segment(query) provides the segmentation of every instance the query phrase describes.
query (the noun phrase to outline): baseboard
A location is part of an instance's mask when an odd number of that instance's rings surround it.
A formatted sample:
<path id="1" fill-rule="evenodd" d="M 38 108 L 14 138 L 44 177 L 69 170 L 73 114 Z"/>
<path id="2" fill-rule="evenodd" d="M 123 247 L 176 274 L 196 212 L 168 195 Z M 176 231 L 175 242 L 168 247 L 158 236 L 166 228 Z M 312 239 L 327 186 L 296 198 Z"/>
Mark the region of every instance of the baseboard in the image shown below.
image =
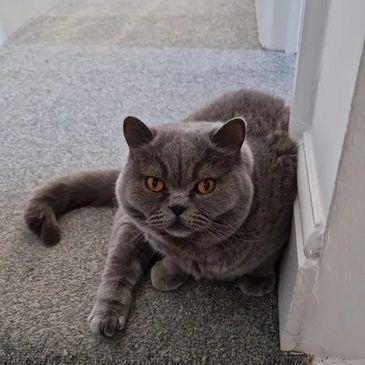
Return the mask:
<path id="1" fill-rule="evenodd" d="M 365 365 L 365 359 L 359 360 L 344 360 L 336 358 L 327 358 L 323 359 L 319 358 L 314 358 L 311 365 Z"/>
<path id="2" fill-rule="evenodd" d="M 302 221 L 300 217 L 300 211 L 298 199 L 295 203 L 291 238 L 283 258 L 281 267 L 278 296 L 279 300 L 280 345 L 283 351 L 305 351 L 301 346 L 302 342 L 303 326 L 307 318 L 310 314 L 309 310 L 312 306 L 315 300 L 315 294 L 313 290 L 318 268 L 318 258 L 309 258 L 305 256 L 302 227 Z"/>
<path id="3" fill-rule="evenodd" d="M 279 285 L 279 304 L 280 336 L 281 348 L 285 351 L 303 351 L 305 347 L 302 337 L 306 323 L 310 319 L 311 309 L 316 300 L 315 283 L 318 270 L 324 231 L 324 223 L 318 187 L 312 147 L 308 136 L 304 136 L 303 141 L 299 146 L 298 155 L 298 195 L 294 207 L 293 222 L 290 240 L 282 261 Z"/>
<path id="4" fill-rule="evenodd" d="M 303 247 L 305 256 L 313 259 L 319 257 L 322 248 L 325 223 L 317 175 L 317 171 L 311 139 L 309 133 L 303 133 L 302 142 L 298 150 L 298 173 L 297 177 L 298 189 L 298 202 L 300 213 L 298 217 L 301 223 L 303 238 Z"/>

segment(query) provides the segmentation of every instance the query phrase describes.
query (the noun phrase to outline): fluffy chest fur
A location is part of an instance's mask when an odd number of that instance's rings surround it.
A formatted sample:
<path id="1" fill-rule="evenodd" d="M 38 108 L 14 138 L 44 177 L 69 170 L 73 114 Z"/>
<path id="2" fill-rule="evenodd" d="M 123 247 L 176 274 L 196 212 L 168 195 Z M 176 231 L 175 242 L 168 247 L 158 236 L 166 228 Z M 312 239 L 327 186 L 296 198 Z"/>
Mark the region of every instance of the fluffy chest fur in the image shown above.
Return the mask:
<path id="1" fill-rule="evenodd" d="M 250 270 L 251 264 L 247 265 L 252 248 L 252 244 L 239 240 L 233 242 L 234 238 L 215 245 L 213 247 L 201 249 L 197 247 L 194 241 L 177 242 L 172 240 L 166 242 L 149 237 L 148 241 L 153 247 L 157 251 L 164 255 L 168 255 L 182 270 L 192 276 L 197 280 L 202 278 L 222 280 L 232 279 Z"/>

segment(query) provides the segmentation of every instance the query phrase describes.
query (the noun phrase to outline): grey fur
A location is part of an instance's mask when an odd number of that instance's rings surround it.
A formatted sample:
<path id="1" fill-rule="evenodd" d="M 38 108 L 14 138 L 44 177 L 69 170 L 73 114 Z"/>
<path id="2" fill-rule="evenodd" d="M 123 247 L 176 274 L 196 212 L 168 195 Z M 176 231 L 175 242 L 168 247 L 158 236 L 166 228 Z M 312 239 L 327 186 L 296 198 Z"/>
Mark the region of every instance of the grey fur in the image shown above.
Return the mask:
<path id="1" fill-rule="evenodd" d="M 60 237 L 57 218 L 69 210 L 85 205 L 100 205 L 111 204 L 117 200 L 118 210 L 115 216 L 107 261 L 98 290 L 94 307 L 89 317 L 91 331 L 109 336 L 124 327 L 132 301 L 131 290 L 154 260 L 158 258 L 151 270 L 151 279 L 154 287 L 164 291 L 176 289 L 190 277 L 233 281 L 245 293 L 251 295 L 263 295 L 273 290 L 275 283 L 275 266 L 289 234 L 293 202 L 296 194 L 296 148 L 288 135 L 289 109 L 281 99 L 263 93 L 250 90 L 240 90 L 225 95 L 192 114 L 179 124 L 167 124 L 151 129 L 134 117 L 125 118 L 124 133 L 130 148 L 128 160 L 121 174 L 116 170 L 84 172 L 54 180 L 36 192 L 29 204 L 25 216 L 28 225 L 47 244 L 54 244 Z M 197 181 L 211 177 L 216 180 L 216 189 L 208 195 L 199 195 L 194 189 Z M 166 190 L 160 193 L 153 193 L 144 186 L 147 176 L 157 176 L 166 182 Z M 247 128 L 239 117 L 245 117 Z M 179 210 L 179 217 L 173 212 Z"/>

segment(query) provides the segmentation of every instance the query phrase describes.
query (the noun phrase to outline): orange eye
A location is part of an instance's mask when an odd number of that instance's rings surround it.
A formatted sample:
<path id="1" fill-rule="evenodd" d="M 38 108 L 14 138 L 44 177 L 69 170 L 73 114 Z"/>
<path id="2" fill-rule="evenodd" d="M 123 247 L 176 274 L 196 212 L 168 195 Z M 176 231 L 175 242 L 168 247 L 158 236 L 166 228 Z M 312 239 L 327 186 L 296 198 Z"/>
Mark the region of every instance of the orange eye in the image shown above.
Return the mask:
<path id="1" fill-rule="evenodd" d="M 209 178 L 207 179 L 205 179 L 199 182 L 196 187 L 197 191 L 201 194 L 208 194 L 212 192 L 215 188 L 216 185 L 214 180 Z"/>
<path id="2" fill-rule="evenodd" d="M 147 177 L 145 182 L 146 186 L 149 190 L 153 192 L 158 193 L 163 191 L 165 187 L 165 185 L 164 181 L 156 177 Z"/>

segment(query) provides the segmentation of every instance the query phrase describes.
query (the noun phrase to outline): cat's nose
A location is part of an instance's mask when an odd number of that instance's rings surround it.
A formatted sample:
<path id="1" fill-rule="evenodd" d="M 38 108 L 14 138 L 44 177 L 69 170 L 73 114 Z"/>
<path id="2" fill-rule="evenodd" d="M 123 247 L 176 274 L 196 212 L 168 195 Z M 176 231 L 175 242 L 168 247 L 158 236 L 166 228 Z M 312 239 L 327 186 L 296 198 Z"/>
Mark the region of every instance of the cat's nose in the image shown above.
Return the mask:
<path id="1" fill-rule="evenodd" d="M 176 216 L 180 216 L 187 208 L 185 206 L 181 205 L 173 205 L 169 207 L 173 212 Z"/>

